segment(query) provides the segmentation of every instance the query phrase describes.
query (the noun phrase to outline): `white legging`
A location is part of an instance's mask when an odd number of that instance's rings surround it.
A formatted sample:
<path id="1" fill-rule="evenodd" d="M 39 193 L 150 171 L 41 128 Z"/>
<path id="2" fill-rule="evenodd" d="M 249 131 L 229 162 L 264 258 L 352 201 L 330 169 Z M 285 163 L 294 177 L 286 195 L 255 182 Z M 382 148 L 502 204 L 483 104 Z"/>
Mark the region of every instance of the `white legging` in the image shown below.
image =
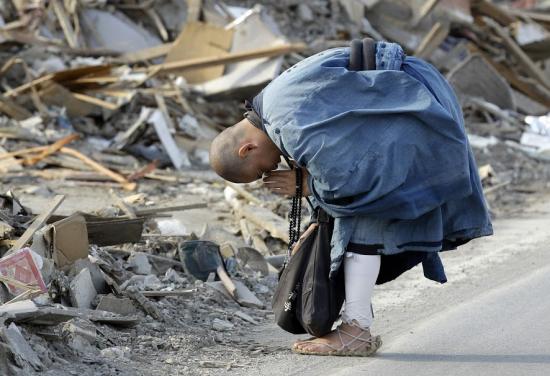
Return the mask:
<path id="1" fill-rule="evenodd" d="M 359 326 L 365 328 L 370 327 L 373 321 L 373 313 L 371 307 L 371 300 L 373 291 L 380 269 L 381 259 L 381 255 L 364 255 L 347 252 L 346 251 L 344 261 L 345 287 L 346 295 L 343 315 L 341 320 L 346 323 L 354 323 Z"/>

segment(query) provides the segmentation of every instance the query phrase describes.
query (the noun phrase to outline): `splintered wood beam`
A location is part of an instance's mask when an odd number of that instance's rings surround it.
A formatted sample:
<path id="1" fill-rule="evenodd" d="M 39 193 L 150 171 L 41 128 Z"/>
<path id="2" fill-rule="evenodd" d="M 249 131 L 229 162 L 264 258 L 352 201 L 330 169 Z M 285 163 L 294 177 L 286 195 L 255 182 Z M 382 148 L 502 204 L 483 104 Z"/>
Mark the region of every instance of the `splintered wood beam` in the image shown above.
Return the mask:
<path id="1" fill-rule="evenodd" d="M 35 232 L 45 225 L 49 218 L 61 204 L 66 197 L 63 195 L 57 195 L 49 206 L 46 211 L 36 217 L 32 223 L 15 243 L 6 254 L 12 253 L 24 247 L 27 242 L 30 241 Z"/>
<path id="2" fill-rule="evenodd" d="M 62 147 L 79 138 L 79 134 L 72 134 L 65 137 L 46 147 L 47 148 L 38 154 L 40 155 L 28 157 L 22 161 L 24 165 L 31 166 L 37 163 L 45 158 L 50 155 L 60 150 Z"/>
<path id="3" fill-rule="evenodd" d="M 131 191 L 135 189 L 137 185 L 136 183 L 128 181 L 125 177 L 107 168 L 76 150 L 71 148 L 66 147 L 62 147 L 60 150 L 62 153 L 70 155 L 80 160 L 85 164 L 97 171 L 107 176 L 113 180 L 121 184 L 124 189 Z"/>
<path id="4" fill-rule="evenodd" d="M 528 74 L 547 88 L 550 88 L 550 81 L 544 73 L 511 37 L 507 31 L 496 22 L 488 18 L 483 19 L 487 25 L 497 33 L 504 43 L 504 44 L 511 54 L 515 56 L 518 61 Z"/>
<path id="5" fill-rule="evenodd" d="M 296 44 L 288 44 L 279 46 L 263 48 L 254 50 L 236 53 L 232 53 L 221 55 L 189 59 L 150 66 L 145 70 L 151 74 L 166 73 L 176 70 L 178 71 L 190 69 L 194 69 L 226 64 L 255 59 L 260 58 L 282 55 L 292 52 L 299 52 L 306 49 L 306 45 L 302 43 Z"/>
<path id="6" fill-rule="evenodd" d="M 449 27 L 437 21 L 423 39 L 417 48 L 414 55 L 420 58 L 425 58 L 431 55 L 445 39 L 449 33 Z"/>
<path id="7" fill-rule="evenodd" d="M 441 0 L 427 0 L 420 8 L 419 12 L 414 16 L 412 23 L 413 27 L 414 27 L 418 26 L 421 21 L 431 12 L 440 1 Z"/>

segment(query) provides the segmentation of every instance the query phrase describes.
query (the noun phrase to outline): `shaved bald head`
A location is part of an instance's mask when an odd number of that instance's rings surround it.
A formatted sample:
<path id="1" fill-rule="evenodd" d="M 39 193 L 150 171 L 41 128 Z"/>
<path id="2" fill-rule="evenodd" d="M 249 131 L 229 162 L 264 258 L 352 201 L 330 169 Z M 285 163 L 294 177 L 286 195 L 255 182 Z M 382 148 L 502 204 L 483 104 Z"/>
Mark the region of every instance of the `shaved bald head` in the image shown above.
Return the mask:
<path id="1" fill-rule="evenodd" d="M 226 129 L 215 138 L 212 143 L 210 149 L 210 163 L 215 172 L 224 179 L 233 182 L 239 182 L 242 178 L 242 172 L 246 165 L 245 159 L 240 158 L 238 153 L 241 140 L 245 137 L 245 131 L 236 125 Z"/>
<path id="2" fill-rule="evenodd" d="M 233 126 L 226 129 L 217 136 L 213 141 L 210 148 L 210 162 L 211 166 L 216 173 L 226 180 L 237 183 L 247 183 L 261 178 L 264 173 L 276 169 L 281 155 L 280 151 L 267 135 L 267 134 L 255 127 L 246 118 Z"/>

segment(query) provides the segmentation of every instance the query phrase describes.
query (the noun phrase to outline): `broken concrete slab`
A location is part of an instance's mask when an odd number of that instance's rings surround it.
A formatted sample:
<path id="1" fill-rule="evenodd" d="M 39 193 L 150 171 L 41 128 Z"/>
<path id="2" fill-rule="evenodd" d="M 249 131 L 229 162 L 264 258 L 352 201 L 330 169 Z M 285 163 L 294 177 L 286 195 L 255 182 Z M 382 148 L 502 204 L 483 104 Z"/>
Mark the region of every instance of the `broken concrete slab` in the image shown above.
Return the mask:
<path id="1" fill-rule="evenodd" d="M 75 353 L 86 354 L 97 352 L 99 351 L 95 345 L 97 336 L 97 330 L 94 324 L 88 320 L 80 318 L 74 318 L 63 324 L 61 331 L 64 340 Z"/>
<path id="2" fill-rule="evenodd" d="M 126 315 L 135 314 L 137 311 L 131 299 L 125 298 L 116 298 L 113 294 L 109 294 L 101 297 L 98 305 L 95 309 L 105 311 L 116 313 L 122 315 Z"/>
<path id="3" fill-rule="evenodd" d="M 125 327 L 133 326 L 139 322 L 138 316 L 122 316 L 118 314 L 110 312 L 97 310 L 67 307 L 57 304 L 58 305 L 39 306 L 31 300 L 25 300 L 0 306 L 0 316 L 5 315 L 6 319 L 18 323 L 26 323 L 36 325 L 56 325 L 76 317 L 84 318 L 96 322 Z"/>
<path id="4" fill-rule="evenodd" d="M 91 303 L 96 296 L 97 292 L 94 286 L 90 272 L 88 268 L 84 268 L 74 277 L 70 284 L 70 293 L 71 303 L 73 307 L 80 308 L 91 308 Z"/>
<path id="5" fill-rule="evenodd" d="M 236 288 L 236 299 L 238 303 L 242 306 L 252 308 L 264 308 L 264 304 L 257 298 L 253 292 L 248 289 L 241 281 L 233 281 Z"/>
<path id="6" fill-rule="evenodd" d="M 60 305 L 52 306 L 37 306 L 31 299 L 17 302 L 5 304 L 0 307 L 0 315 L 6 315 L 7 319 L 19 323 L 29 323 L 39 325 L 56 325 L 62 322 L 69 320 L 82 314 L 82 312 L 68 307 L 64 307 Z"/>
<path id="7" fill-rule="evenodd" d="M 146 254 L 141 252 L 133 252 L 129 257 L 127 261 L 128 266 L 134 273 L 142 275 L 147 275 L 151 274 L 152 267 Z"/>
<path id="8" fill-rule="evenodd" d="M 241 281 L 233 280 L 236 289 L 234 297 L 229 293 L 222 282 L 216 281 L 206 282 L 205 285 L 219 292 L 223 295 L 228 298 L 236 301 L 240 305 L 244 307 L 255 308 L 264 308 L 264 304 L 256 297 L 254 293 L 247 288 Z"/>
<path id="9" fill-rule="evenodd" d="M 98 294 L 107 292 L 107 284 L 105 280 L 104 275 L 99 266 L 91 261 L 89 258 L 83 258 L 75 261 L 72 266 L 69 276 L 74 276 L 78 274 L 78 273 L 85 268 L 89 270 L 94 286 Z"/>
<path id="10" fill-rule="evenodd" d="M 249 315 L 241 311 L 235 311 L 234 314 L 235 316 L 240 318 L 245 321 L 258 326 L 259 322 Z"/>
<path id="11" fill-rule="evenodd" d="M 42 369 L 43 365 L 37 355 L 23 336 L 20 330 L 15 323 L 12 323 L 7 327 L 2 328 L 1 337 L 8 344 L 14 355 L 15 361 L 21 368 L 28 364 L 37 371 Z"/>

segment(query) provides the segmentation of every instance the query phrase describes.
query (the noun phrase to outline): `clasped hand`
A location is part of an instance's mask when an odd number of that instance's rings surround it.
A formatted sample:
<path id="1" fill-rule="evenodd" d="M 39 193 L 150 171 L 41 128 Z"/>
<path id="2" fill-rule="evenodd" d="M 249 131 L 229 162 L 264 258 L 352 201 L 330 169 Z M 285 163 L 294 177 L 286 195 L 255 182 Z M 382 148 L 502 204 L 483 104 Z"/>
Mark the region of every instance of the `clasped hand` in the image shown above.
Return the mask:
<path id="1" fill-rule="evenodd" d="M 296 193 L 296 174 L 294 170 L 275 170 L 265 174 L 263 181 L 264 185 L 274 193 L 289 196 L 294 196 Z M 308 173 L 306 169 L 302 167 L 302 196 L 309 196 L 310 194 L 307 183 Z"/>

